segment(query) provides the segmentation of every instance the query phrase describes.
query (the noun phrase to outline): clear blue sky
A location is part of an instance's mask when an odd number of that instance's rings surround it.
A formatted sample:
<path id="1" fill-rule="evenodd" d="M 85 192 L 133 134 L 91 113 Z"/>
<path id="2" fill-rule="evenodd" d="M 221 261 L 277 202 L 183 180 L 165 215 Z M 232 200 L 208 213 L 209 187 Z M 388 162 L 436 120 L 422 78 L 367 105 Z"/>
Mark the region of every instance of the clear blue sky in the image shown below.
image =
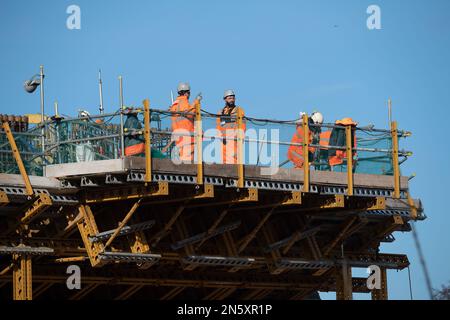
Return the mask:
<path id="1" fill-rule="evenodd" d="M 386 101 L 389 96 L 393 98 L 394 116 L 401 128 L 413 131 L 413 136 L 401 146 L 414 151 L 414 156 L 402 167 L 404 175 L 417 174 L 411 185 L 413 196 L 422 198 L 429 219 L 417 226 L 434 287 L 450 281 L 449 262 L 450 214 L 445 208 L 447 193 L 445 187 L 450 178 L 447 122 L 450 115 L 450 26 L 449 22 L 450 0 L 426 0 L 259 1 L 39 1 L 1 0 L 0 5 L 1 74 L 0 79 L 1 113 L 18 114 L 39 112 L 39 96 L 24 93 L 22 86 L 24 80 L 39 71 L 39 64 L 45 65 L 47 109 L 57 98 L 62 113 L 74 115 L 80 106 L 94 113 L 98 108 L 97 69 L 102 68 L 106 110 L 110 111 L 118 109 L 118 75 L 124 75 L 125 103 L 139 105 L 143 98 L 149 97 L 153 106 L 167 108 L 171 91 L 179 81 L 190 81 L 194 93 L 203 91 L 205 108 L 216 112 L 222 103 L 221 96 L 224 89 L 233 88 L 237 91 L 239 104 L 244 106 L 248 115 L 263 118 L 294 119 L 300 111 L 322 110 L 329 122 L 347 115 L 364 124 L 374 123 L 377 127 L 387 127 Z M 383 252 L 405 252 L 410 256 L 414 297 L 424 299 L 428 297 L 422 272 L 411 234 L 396 234 L 397 242 L 384 246 Z M 407 270 L 400 272 L 389 272 L 391 299 L 409 299 Z M 369 31 L 366 26 L 366 9 L 372 3 L 381 7 L 382 30 Z M 66 9 L 71 3 L 81 7 L 81 30 L 67 30 L 66 25 Z"/>

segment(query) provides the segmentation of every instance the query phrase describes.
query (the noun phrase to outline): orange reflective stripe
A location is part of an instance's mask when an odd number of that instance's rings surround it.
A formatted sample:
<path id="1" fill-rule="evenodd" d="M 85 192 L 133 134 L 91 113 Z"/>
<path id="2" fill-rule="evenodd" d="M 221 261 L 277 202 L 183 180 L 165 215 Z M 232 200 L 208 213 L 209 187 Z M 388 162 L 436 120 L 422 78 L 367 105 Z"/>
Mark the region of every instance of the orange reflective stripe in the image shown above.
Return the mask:
<path id="1" fill-rule="evenodd" d="M 125 154 L 126 156 L 130 156 L 143 153 L 145 152 L 145 144 L 143 143 L 139 143 L 141 144 L 138 144 L 126 147 L 125 150 Z"/>

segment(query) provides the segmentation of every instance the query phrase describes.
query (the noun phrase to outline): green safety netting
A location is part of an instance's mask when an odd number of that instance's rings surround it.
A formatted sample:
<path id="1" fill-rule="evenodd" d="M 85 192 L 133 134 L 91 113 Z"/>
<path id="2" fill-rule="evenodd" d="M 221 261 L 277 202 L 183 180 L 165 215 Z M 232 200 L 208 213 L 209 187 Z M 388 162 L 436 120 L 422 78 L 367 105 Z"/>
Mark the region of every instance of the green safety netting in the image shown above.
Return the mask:
<path id="1" fill-rule="evenodd" d="M 121 146 L 121 121 L 120 112 L 108 115 L 77 118 L 48 122 L 45 127 L 45 159 L 42 158 L 41 129 L 37 127 L 31 128 L 25 133 L 14 133 L 15 138 L 27 170 L 31 175 L 41 175 L 43 164 L 58 164 L 121 158 L 122 153 Z M 246 128 L 243 146 L 244 154 L 244 164 L 252 165 L 290 168 L 294 166 L 287 156 L 289 148 L 298 147 L 292 140 L 297 131 L 298 125 L 297 121 L 278 121 L 266 119 L 257 119 L 246 116 L 244 122 Z M 358 127 L 355 131 L 356 139 L 356 148 L 354 156 L 354 172 L 384 175 L 392 175 L 392 140 L 389 130 L 375 130 L 369 127 L 365 128 Z M 178 150 L 175 142 L 180 136 L 172 136 L 172 113 L 162 110 L 151 110 L 151 153 L 153 158 L 176 158 Z M 236 120 L 236 117 L 219 117 L 203 110 L 201 123 L 203 135 L 202 145 L 204 163 L 223 163 L 223 137 L 217 128 L 218 124 Z M 311 170 L 331 170 L 328 161 L 329 153 L 344 147 L 346 143 L 341 141 L 339 146 L 320 146 L 320 133 L 334 130 L 333 125 L 324 125 L 320 127 L 312 125 L 314 152 L 310 153 Z M 128 112 L 123 115 L 124 131 L 124 148 L 131 144 L 143 142 L 143 110 Z M 4 132 L 0 132 L 0 173 L 19 173 Z M 333 171 L 346 171 L 346 158 L 341 165 L 334 167 Z M 180 115 L 193 118 L 193 113 Z M 197 159 L 197 151 L 194 147 L 194 160 Z M 189 135 L 194 142 L 192 131 L 184 136 Z M 144 156 L 143 153 L 136 156 Z"/>

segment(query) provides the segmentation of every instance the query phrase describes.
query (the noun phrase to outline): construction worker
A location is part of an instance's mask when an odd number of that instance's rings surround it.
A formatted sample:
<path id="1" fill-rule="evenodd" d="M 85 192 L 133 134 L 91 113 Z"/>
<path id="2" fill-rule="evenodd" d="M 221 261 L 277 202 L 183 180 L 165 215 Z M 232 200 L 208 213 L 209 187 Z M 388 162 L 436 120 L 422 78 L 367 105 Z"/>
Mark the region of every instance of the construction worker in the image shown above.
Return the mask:
<path id="1" fill-rule="evenodd" d="M 194 115 L 186 114 L 172 114 L 171 118 L 172 124 L 172 132 L 180 135 L 175 135 L 173 136 L 178 152 L 179 160 L 186 163 L 192 163 L 194 159 Z M 194 101 L 193 105 L 189 105 L 190 87 L 189 83 L 179 83 L 177 88 L 178 96 L 171 106 L 169 110 L 173 112 L 194 113 L 196 104 L 201 102 L 202 97 L 200 93 Z"/>
<path id="2" fill-rule="evenodd" d="M 124 149 L 125 156 L 142 156 L 145 152 L 145 143 L 143 135 L 137 132 L 135 134 L 129 135 L 124 136 L 124 145 L 125 151 Z M 125 112 L 127 114 L 125 123 L 124 124 L 124 129 L 125 133 L 131 133 L 132 131 L 138 131 L 142 129 L 142 125 L 138 118 L 137 112 L 128 108 Z"/>
<path id="3" fill-rule="evenodd" d="M 327 171 L 331 170 L 328 159 L 329 150 L 328 148 L 330 144 L 329 142 L 332 130 L 325 130 L 327 131 L 322 131 L 320 134 L 320 138 L 319 145 L 320 143 L 320 148 L 318 156 L 318 165 L 316 166 L 316 170 Z"/>
<path id="4" fill-rule="evenodd" d="M 344 118 L 335 122 L 337 127 L 333 128 L 330 137 L 329 141 L 329 145 L 339 147 L 346 148 L 346 137 L 345 126 L 351 126 L 352 138 L 352 148 L 356 148 L 356 136 L 355 132 L 357 123 L 352 120 L 352 118 Z M 330 149 L 328 153 L 329 158 L 329 162 L 332 171 L 339 171 L 343 172 L 347 170 L 346 164 L 346 160 L 347 154 L 345 150 Z M 354 158 L 357 152 L 353 151 L 352 159 L 354 164 L 355 162 Z"/>
<path id="5" fill-rule="evenodd" d="M 219 132 L 222 139 L 222 163 L 227 164 L 238 164 L 238 156 L 237 152 L 238 146 L 237 141 L 238 133 L 237 117 L 239 110 L 244 117 L 244 113 L 243 109 L 235 104 L 236 100 L 234 90 L 225 90 L 223 97 L 225 105 L 220 112 L 220 117 L 217 118 L 217 123 L 216 127 Z M 242 137 L 244 137 L 246 126 L 245 120 L 242 124 Z"/>
<path id="6" fill-rule="evenodd" d="M 288 159 L 293 163 L 295 168 L 299 169 L 303 168 L 304 163 L 303 152 L 303 139 L 304 135 L 302 123 L 302 119 L 304 114 L 302 111 L 300 114 L 300 119 L 295 123 L 297 124 L 296 131 L 293 136 L 291 140 L 291 144 L 288 149 Z M 309 135 L 309 139 L 308 144 L 318 144 L 320 137 L 320 126 L 310 126 Z M 308 119 L 309 125 L 315 124 L 316 125 L 321 125 L 323 122 L 323 115 L 319 112 L 314 112 Z M 316 151 L 316 148 L 309 146 L 308 149 L 308 161 L 312 162 L 314 159 L 314 155 Z"/>

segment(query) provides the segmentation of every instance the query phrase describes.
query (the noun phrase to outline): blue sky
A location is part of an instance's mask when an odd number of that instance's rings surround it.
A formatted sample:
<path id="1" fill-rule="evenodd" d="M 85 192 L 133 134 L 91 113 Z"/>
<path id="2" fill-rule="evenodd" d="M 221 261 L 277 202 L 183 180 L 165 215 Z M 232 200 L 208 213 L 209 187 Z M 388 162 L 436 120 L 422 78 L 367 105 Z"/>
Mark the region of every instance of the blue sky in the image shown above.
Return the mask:
<path id="1" fill-rule="evenodd" d="M 25 94 L 22 88 L 23 81 L 38 71 L 40 63 L 44 65 L 47 77 L 45 86 L 47 109 L 58 99 L 61 113 L 74 115 L 80 107 L 96 113 L 98 106 L 97 71 L 100 67 L 103 73 L 105 106 L 108 112 L 118 109 L 118 75 L 123 75 L 125 103 L 139 105 L 143 98 L 149 97 L 153 107 L 167 108 L 171 92 L 179 81 L 190 81 L 194 93 L 203 91 L 203 107 L 215 113 L 222 104 L 221 96 L 224 89 L 235 88 L 240 105 L 245 108 L 247 115 L 262 118 L 294 119 L 301 110 L 312 112 L 316 108 L 324 113 L 328 122 L 349 115 L 362 124 L 372 123 L 379 127 L 387 127 L 386 100 L 391 96 L 393 100 L 394 116 L 401 128 L 413 131 L 413 136 L 400 145 L 415 152 L 414 156 L 402 166 L 403 175 L 418 174 L 411 182 L 412 196 L 422 198 L 428 219 L 417 226 L 434 288 L 450 280 L 449 231 L 450 217 L 445 208 L 446 188 L 445 181 L 450 181 L 448 139 L 446 123 L 449 117 L 450 89 L 450 25 L 448 21 L 450 0 L 426 0 L 266 1 L 82 1 L 23 1 L 1 0 L 0 5 L 1 76 L 0 81 L 1 104 L 0 113 L 18 114 L 39 112 L 39 96 Z M 410 256 L 414 298 L 428 298 L 423 275 L 411 234 L 396 234 L 397 242 L 384 246 L 383 252 L 405 252 Z M 391 299 L 409 299 L 408 275 L 405 271 L 389 273 Z M 366 26 L 367 6 L 377 4 L 381 9 L 382 29 L 369 31 Z M 81 30 L 66 29 L 67 8 L 71 3 L 81 7 Z"/>

